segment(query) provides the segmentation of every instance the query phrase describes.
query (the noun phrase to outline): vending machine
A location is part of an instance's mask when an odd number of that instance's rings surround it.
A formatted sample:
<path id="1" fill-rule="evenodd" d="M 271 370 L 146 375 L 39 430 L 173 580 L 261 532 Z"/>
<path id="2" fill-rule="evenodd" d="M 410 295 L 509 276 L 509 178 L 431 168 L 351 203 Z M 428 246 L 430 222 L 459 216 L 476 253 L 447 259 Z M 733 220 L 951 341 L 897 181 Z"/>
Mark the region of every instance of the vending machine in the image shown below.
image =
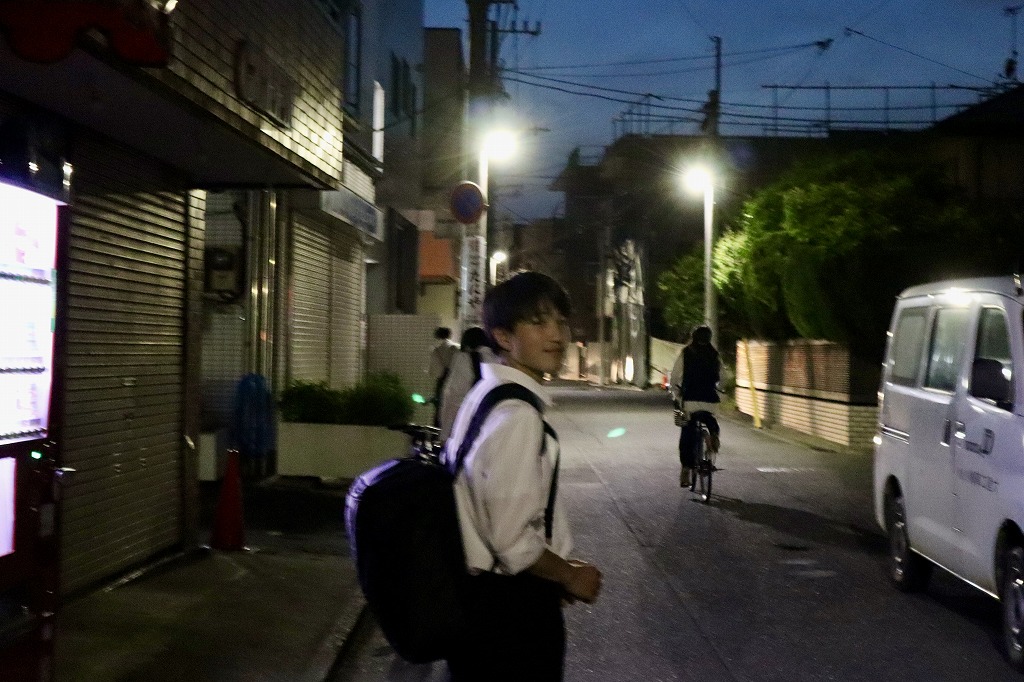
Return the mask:
<path id="1" fill-rule="evenodd" d="M 16 185 L 0 184 L 0 351 L 0 679 L 43 681 L 51 679 L 55 615 L 59 594 L 59 555 L 58 528 L 61 473 L 56 436 L 51 427 L 51 397 L 54 392 L 57 294 L 57 256 L 59 201 Z"/>

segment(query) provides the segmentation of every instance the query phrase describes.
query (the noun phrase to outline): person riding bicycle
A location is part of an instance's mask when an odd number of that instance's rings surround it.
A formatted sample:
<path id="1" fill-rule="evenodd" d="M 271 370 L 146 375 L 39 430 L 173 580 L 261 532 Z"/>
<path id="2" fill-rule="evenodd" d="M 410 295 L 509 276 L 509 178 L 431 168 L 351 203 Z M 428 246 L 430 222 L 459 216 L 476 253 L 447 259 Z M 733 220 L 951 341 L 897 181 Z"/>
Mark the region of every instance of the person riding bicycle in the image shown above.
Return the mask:
<path id="1" fill-rule="evenodd" d="M 720 425 L 715 417 L 721 400 L 716 387 L 720 379 L 721 363 L 719 353 L 712 343 L 712 331 L 707 325 L 700 325 L 692 331 L 690 343 L 685 346 L 674 364 L 670 378 L 670 386 L 673 398 L 678 407 L 689 415 L 688 421 L 682 426 L 679 443 L 679 452 L 681 465 L 680 487 L 690 486 L 691 471 L 695 465 L 695 447 L 700 421 L 706 425 L 711 435 L 710 451 L 718 452 Z"/>

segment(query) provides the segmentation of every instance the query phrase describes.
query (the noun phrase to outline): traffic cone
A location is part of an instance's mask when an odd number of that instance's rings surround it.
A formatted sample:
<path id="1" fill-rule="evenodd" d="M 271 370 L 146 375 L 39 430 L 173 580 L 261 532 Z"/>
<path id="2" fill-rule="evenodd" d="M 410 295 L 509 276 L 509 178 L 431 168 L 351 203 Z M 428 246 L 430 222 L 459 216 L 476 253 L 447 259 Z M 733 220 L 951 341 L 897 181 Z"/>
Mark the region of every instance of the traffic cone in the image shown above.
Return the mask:
<path id="1" fill-rule="evenodd" d="M 235 449 L 229 449 L 225 477 L 222 482 L 214 517 L 210 543 L 211 548 L 221 550 L 236 551 L 245 549 L 241 475 L 240 470 L 239 452 Z"/>

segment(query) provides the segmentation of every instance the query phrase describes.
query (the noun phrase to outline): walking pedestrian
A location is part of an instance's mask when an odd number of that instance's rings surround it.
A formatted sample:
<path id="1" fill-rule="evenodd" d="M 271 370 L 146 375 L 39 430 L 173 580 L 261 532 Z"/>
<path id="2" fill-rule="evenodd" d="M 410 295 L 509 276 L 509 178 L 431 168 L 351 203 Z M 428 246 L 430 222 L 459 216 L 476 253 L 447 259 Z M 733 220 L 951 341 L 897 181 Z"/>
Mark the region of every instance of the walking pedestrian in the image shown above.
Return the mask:
<path id="1" fill-rule="evenodd" d="M 435 329 L 434 336 L 437 342 L 431 351 L 428 366 L 428 374 L 431 382 L 434 387 L 434 393 L 431 400 L 435 407 L 434 425 L 438 426 L 440 418 L 440 410 L 439 406 L 442 387 L 449 371 L 452 358 L 459 347 L 449 340 L 452 333 L 449 327 L 439 327 Z"/>
<path id="2" fill-rule="evenodd" d="M 563 506 L 557 498 L 558 436 L 534 406 L 518 399 L 499 402 L 484 422 L 455 483 L 455 495 L 468 572 L 469 634 L 448 660 L 454 682 L 507 681 L 556 682 L 562 679 L 565 648 L 565 631 L 562 607 L 575 601 L 594 602 L 601 588 L 601 572 L 590 563 L 570 558 L 572 539 Z M 457 452 L 480 403 L 490 391 L 501 384 L 516 383 L 534 393 L 544 405 L 551 405 L 540 385 L 544 375 L 559 372 L 568 339 L 569 298 L 558 282 L 541 273 L 527 272 L 516 275 L 488 291 L 483 306 L 484 325 L 498 362 L 482 365 L 482 377 L 469 392 L 459 410 L 445 455 Z"/>
<path id="3" fill-rule="evenodd" d="M 459 352 L 454 354 L 446 379 L 443 384 L 439 408 L 440 412 L 440 435 L 442 442 L 449 437 L 461 403 L 473 386 L 482 376 L 482 364 L 495 362 L 498 358 L 490 348 L 486 333 L 481 327 L 470 327 L 463 332 L 460 342 Z"/>
<path id="4" fill-rule="evenodd" d="M 670 388 L 676 405 L 688 415 L 689 419 L 682 426 L 679 440 L 680 474 L 680 487 L 690 486 L 692 470 L 695 465 L 695 449 L 698 421 L 707 424 L 712 439 L 711 452 L 718 452 L 720 427 L 716 418 L 720 401 L 717 386 L 720 379 L 721 363 L 719 353 L 712 343 L 712 332 L 708 326 L 702 325 L 693 329 L 690 342 L 681 351 L 673 367 L 670 377 Z"/>

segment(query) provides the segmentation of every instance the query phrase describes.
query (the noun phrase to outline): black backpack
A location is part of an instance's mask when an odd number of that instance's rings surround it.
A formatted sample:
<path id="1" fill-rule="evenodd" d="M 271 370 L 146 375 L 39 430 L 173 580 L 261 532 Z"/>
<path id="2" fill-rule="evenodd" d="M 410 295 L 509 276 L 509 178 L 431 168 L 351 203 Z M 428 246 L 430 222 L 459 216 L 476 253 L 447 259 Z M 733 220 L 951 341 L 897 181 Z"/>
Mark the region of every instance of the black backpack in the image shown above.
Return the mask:
<path id="1" fill-rule="evenodd" d="M 361 587 L 370 608 L 390 644 L 403 659 L 413 663 L 424 663 L 446 658 L 462 638 L 466 622 L 465 583 L 468 577 L 452 485 L 487 416 L 498 403 L 511 399 L 523 400 L 542 413 L 542 404 L 535 394 L 517 383 L 500 384 L 485 395 L 471 422 L 450 469 L 438 462 L 415 457 L 389 460 L 357 477 L 346 496 L 346 527 Z M 545 517 L 547 535 L 550 540 L 553 505 L 557 489 L 558 465 L 556 461 Z M 545 422 L 545 433 L 554 433 Z"/>

